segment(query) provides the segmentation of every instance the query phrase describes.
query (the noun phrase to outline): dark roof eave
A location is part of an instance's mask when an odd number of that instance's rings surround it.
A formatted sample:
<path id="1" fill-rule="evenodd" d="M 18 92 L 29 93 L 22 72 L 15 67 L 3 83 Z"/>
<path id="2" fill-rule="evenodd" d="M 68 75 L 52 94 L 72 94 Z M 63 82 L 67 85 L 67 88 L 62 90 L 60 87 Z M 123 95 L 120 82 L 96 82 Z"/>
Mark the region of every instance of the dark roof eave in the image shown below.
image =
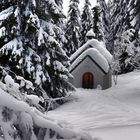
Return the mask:
<path id="1" fill-rule="evenodd" d="M 88 57 L 94 62 L 92 63 L 95 63 L 100 70 L 101 68 L 101 71 L 105 74 L 106 74 L 108 73 L 104 71 L 99 64 L 97 64 L 95 60 L 94 61 L 90 55 L 88 55 L 84 57 L 74 68 L 70 70 L 70 73 L 74 71 L 76 68 L 77 67 Z"/>

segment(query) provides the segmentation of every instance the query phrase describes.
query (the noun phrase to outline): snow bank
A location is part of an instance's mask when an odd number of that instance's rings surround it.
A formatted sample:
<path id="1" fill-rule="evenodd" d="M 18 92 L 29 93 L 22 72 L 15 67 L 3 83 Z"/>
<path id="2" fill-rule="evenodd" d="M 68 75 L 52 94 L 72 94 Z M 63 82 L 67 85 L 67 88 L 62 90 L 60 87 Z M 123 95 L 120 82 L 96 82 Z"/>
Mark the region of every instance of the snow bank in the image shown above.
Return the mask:
<path id="1" fill-rule="evenodd" d="M 90 48 L 88 49 L 81 54 L 76 60 L 76 61 L 73 62 L 70 67 L 70 71 L 78 65 L 86 56 L 90 56 L 103 70 L 107 73 L 109 69 L 109 65 L 107 61 L 104 57 L 102 54 L 101 56 L 101 54 L 97 49 L 93 48 Z"/>
<path id="2" fill-rule="evenodd" d="M 105 47 L 105 44 L 102 42 L 97 41 L 99 40 L 93 39 L 88 41 L 86 42 L 88 43 L 86 43 L 75 52 L 70 58 L 71 62 L 72 62 L 82 53 L 89 48 L 94 48 L 98 50 L 107 60 L 109 64 L 112 62 L 112 56 L 109 52 Z"/>
<path id="3" fill-rule="evenodd" d="M 19 128 L 23 134 L 24 139 L 25 139 L 24 135 L 31 137 L 31 139 L 35 140 L 35 139 L 37 140 L 37 138 L 33 130 L 34 125 L 37 127 L 44 129 L 48 138 L 48 140 L 53 139 L 57 139 L 57 136 L 61 137 L 63 139 L 67 139 L 78 140 L 82 139 L 87 140 L 92 140 L 92 137 L 89 135 L 85 133 L 81 132 L 76 132 L 71 129 L 67 127 L 63 127 L 60 123 L 54 120 L 47 118 L 47 116 L 46 116 L 35 108 L 36 107 L 31 107 L 26 103 L 24 101 L 18 100 L 0 88 L 0 124 L 3 130 L 5 140 L 14 140 L 12 139 L 12 135 L 14 132 L 16 130 L 12 130 L 15 128 L 10 127 L 15 123 L 19 123 Z M 9 118 L 10 118 L 10 121 L 3 121 L 3 117 L 4 107 L 10 109 L 9 112 L 11 115 Z M 50 129 L 51 130 L 55 132 L 55 134 L 52 138 Z M 9 131 L 13 131 L 13 133 L 9 133 Z M 47 132 L 48 131 L 49 131 L 48 135 Z"/>
<path id="4" fill-rule="evenodd" d="M 90 133 L 94 137 L 100 137 L 104 140 L 139 140 L 140 138 L 140 82 L 140 71 L 137 71 L 133 72 L 121 75 L 118 78 L 118 84 L 113 86 L 109 89 L 105 90 L 91 89 L 76 89 L 76 93 L 73 96 L 74 100 L 60 107 L 55 110 L 48 112 L 48 117 L 61 120 L 66 121 L 74 126 L 75 128 L 82 129 Z"/>
<path id="5" fill-rule="evenodd" d="M 99 137 L 103 138 L 98 140 L 139 140 L 140 138 L 140 126 L 138 125 L 131 125 L 133 126 L 128 126 L 112 127 L 106 128 L 94 129 L 92 133 L 91 131 L 91 135 L 93 136 Z"/>

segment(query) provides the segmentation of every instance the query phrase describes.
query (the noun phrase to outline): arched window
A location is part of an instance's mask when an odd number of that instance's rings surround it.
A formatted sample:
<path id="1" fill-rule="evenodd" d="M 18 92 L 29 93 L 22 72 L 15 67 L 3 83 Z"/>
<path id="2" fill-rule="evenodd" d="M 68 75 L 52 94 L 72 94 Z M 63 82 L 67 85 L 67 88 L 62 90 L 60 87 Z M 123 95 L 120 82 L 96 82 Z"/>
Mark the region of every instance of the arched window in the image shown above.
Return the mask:
<path id="1" fill-rule="evenodd" d="M 91 89 L 93 88 L 94 77 L 92 73 L 88 72 L 87 72 L 83 74 L 83 83 L 82 87 L 84 88 Z"/>

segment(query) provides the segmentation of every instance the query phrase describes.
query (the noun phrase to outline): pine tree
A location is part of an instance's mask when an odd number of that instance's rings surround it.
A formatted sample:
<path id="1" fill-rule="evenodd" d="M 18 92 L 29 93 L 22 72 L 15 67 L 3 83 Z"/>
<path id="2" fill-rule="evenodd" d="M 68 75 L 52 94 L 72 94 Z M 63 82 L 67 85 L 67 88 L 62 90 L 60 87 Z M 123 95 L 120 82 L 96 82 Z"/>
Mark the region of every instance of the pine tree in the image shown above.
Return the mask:
<path id="1" fill-rule="evenodd" d="M 85 5 L 84 3 L 83 11 L 81 17 L 81 32 L 80 43 L 81 41 L 80 46 L 82 46 L 85 42 L 86 44 L 86 35 L 88 31 L 92 28 L 92 16 L 90 8 L 91 4 L 89 1 L 90 0 L 85 0 Z"/>
<path id="2" fill-rule="evenodd" d="M 49 95 L 50 96 L 54 98 L 55 97 L 60 97 L 65 96 L 68 91 L 68 90 L 73 89 L 72 85 L 68 82 L 68 79 L 70 75 L 67 68 L 66 70 L 66 68 L 69 65 L 67 56 L 62 48 L 62 44 L 64 43 L 66 39 L 65 39 L 63 30 L 61 29 L 62 25 L 62 18 L 64 18 L 64 16 L 62 12 L 61 4 L 58 6 L 55 2 L 50 0 L 45 3 L 46 4 L 43 10 L 44 10 L 43 14 L 42 14 L 39 16 L 41 20 L 41 27 L 43 28 L 44 32 L 41 36 L 43 37 L 43 41 L 44 43 L 39 45 L 38 50 L 41 57 L 44 68 L 47 69 L 50 79 L 47 79 L 47 80 L 43 86 Z M 40 4 L 38 5 L 44 5 L 43 0 L 42 0 Z M 44 17 L 47 17 L 47 19 L 44 19 Z"/>
<path id="3" fill-rule="evenodd" d="M 140 22 L 140 1 L 138 0 L 131 0 L 129 3 L 129 8 L 131 13 L 130 20 L 133 22 L 135 31 L 135 41 L 136 39 L 135 44 L 137 48 L 140 44 L 139 37 L 140 25 L 139 20 Z"/>
<path id="4" fill-rule="evenodd" d="M 103 31 L 102 30 L 103 26 L 102 28 L 101 15 L 101 11 L 99 6 L 96 6 L 92 8 L 93 18 L 93 30 L 95 34 L 95 38 L 98 40 L 103 40 Z"/>
<path id="5" fill-rule="evenodd" d="M 65 43 L 64 48 L 68 56 L 69 56 L 75 52 L 80 46 L 80 40 L 79 42 L 80 36 L 80 21 L 79 16 L 80 18 L 80 12 L 78 7 L 79 1 L 80 0 L 70 0 L 70 3 L 68 13 L 68 17 L 66 25 L 66 29 L 64 30 L 66 30 L 65 34 L 67 41 L 67 43 Z"/>
<path id="6" fill-rule="evenodd" d="M 134 38 L 133 37 L 135 47 L 136 47 L 135 61 L 137 65 L 136 64 L 136 68 L 138 68 L 139 70 L 140 66 L 140 22 L 139 24 L 140 16 L 140 1 L 138 0 L 131 0 L 129 3 L 129 10 L 131 14 L 130 15 L 130 21 L 133 23 L 134 27 L 133 27 L 135 31 Z"/>
<path id="7" fill-rule="evenodd" d="M 136 58 L 135 54 L 136 56 L 136 50 L 137 52 L 135 45 L 135 43 L 133 39 L 134 38 L 135 30 L 133 29 L 129 29 L 125 31 L 121 34 L 119 35 L 118 33 L 117 39 L 115 41 L 115 47 L 116 45 L 114 55 L 115 62 L 113 63 L 118 63 L 119 67 L 118 66 L 119 71 L 117 72 L 122 73 L 126 73 L 134 70 L 137 66 Z"/>
<path id="8" fill-rule="evenodd" d="M 140 64 L 140 58 L 139 45 L 140 47 L 139 35 L 136 29 L 136 25 L 134 24 L 132 24 L 132 20 L 135 20 L 136 22 L 133 10 L 133 6 L 132 1 L 126 1 L 127 5 L 128 8 L 126 13 L 125 20 L 123 22 L 123 27 L 121 32 L 117 33 L 116 37 L 114 41 L 115 41 L 115 46 L 114 44 L 115 49 L 114 58 L 115 58 L 115 62 L 118 62 L 120 66 L 120 73 L 124 73 L 129 72 L 135 69 L 139 68 Z M 112 3 L 112 8 L 114 4 L 115 5 L 118 6 L 119 1 L 114 1 L 114 3 Z M 131 49 L 131 53 L 130 51 Z"/>
<path id="9" fill-rule="evenodd" d="M 20 1 L 16 0 L 11 2 L 11 1 L 7 2 L 6 0 L 0 3 L 0 7 L 2 7 L 2 11 L 0 13 L 0 64 L 5 67 L 28 80 L 30 80 L 34 85 L 34 87 L 38 88 L 44 91 L 45 90 L 49 96 L 54 98 L 57 97 L 65 96 L 68 90 L 73 89 L 72 85 L 68 81 L 69 73 L 66 67 L 68 64 L 68 58 L 62 48 L 62 45 L 65 40 L 63 32 L 60 27 L 62 22 L 59 20 L 65 17 L 62 13 L 62 9 L 53 1 L 47 1 L 39 0 L 37 5 L 35 0 Z"/>
<path id="10" fill-rule="evenodd" d="M 36 79 L 40 80 L 41 82 L 41 77 L 45 79 L 44 73 L 43 75 L 42 69 L 38 69 L 41 67 L 39 55 L 35 52 L 36 47 L 35 46 L 35 37 L 37 30 L 39 27 L 39 20 L 36 14 L 35 13 L 35 5 L 34 1 L 26 1 L 26 3 L 22 2 L 24 1 L 19 1 L 19 2 L 15 0 L 15 1 L 8 5 L 7 1 L 3 1 L 0 5 L 4 8 L 3 9 L 0 14 L 1 21 L 0 28 L 2 35 L 1 33 L 0 40 L 1 44 L 0 45 L 0 57 L 1 65 L 8 68 L 9 69 L 22 76 L 32 81 L 32 82 L 35 81 L 34 84 L 39 84 L 41 83 L 37 83 Z"/>
<path id="11" fill-rule="evenodd" d="M 127 5 L 127 1 L 122 0 L 118 1 L 113 1 L 113 3 L 109 3 L 109 4 L 108 6 L 105 1 L 106 0 L 98 0 L 98 2 L 99 2 L 102 13 L 102 17 L 103 27 L 104 36 L 107 49 L 113 54 L 114 50 L 114 41 L 116 37 L 117 34 L 123 32 L 123 26 L 125 22 L 127 15 L 128 8 Z M 111 5 L 110 4 L 113 4 L 113 6 Z"/>
<path id="12" fill-rule="evenodd" d="M 138 32 L 140 28 L 140 22 L 139 24 L 140 16 L 140 1 L 138 0 L 131 0 L 129 3 L 129 9 L 131 12 L 131 20 L 133 20 L 135 29 L 136 31 L 136 37 L 138 37 Z"/>
<path id="13" fill-rule="evenodd" d="M 99 0 L 96 2 L 99 2 L 102 14 L 102 18 L 103 28 L 104 36 L 107 50 L 108 49 L 112 54 L 113 52 L 114 45 L 113 38 L 112 33 L 113 35 L 112 31 L 113 32 L 111 28 L 111 19 L 110 10 L 105 1 L 106 0 Z"/>

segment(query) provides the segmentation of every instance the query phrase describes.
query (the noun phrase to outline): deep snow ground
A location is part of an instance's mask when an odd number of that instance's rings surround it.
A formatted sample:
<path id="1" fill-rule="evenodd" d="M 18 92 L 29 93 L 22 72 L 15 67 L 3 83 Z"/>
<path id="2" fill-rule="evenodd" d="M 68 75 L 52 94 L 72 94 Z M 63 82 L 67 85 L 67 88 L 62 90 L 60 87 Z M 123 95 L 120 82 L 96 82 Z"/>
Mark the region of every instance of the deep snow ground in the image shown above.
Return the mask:
<path id="1" fill-rule="evenodd" d="M 98 136 L 103 138 L 103 140 L 139 140 L 140 138 L 140 71 L 135 71 L 137 72 L 133 72 L 119 76 L 118 81 L 118 85 L 113 85 L 113 87 L 109 89 L 105 90 L 101 90 L 97 89 L 95 90 L 91 90 L 77 89 L 77 90 L 73 95 L 74 100 L 62 106 L 55 110 L 48 113 L 48 116 L 60 120 L 66 121 L 71 124 L 74 125 L 75 128 L 82 129 L 89 132 L 94 136 Z"/>

